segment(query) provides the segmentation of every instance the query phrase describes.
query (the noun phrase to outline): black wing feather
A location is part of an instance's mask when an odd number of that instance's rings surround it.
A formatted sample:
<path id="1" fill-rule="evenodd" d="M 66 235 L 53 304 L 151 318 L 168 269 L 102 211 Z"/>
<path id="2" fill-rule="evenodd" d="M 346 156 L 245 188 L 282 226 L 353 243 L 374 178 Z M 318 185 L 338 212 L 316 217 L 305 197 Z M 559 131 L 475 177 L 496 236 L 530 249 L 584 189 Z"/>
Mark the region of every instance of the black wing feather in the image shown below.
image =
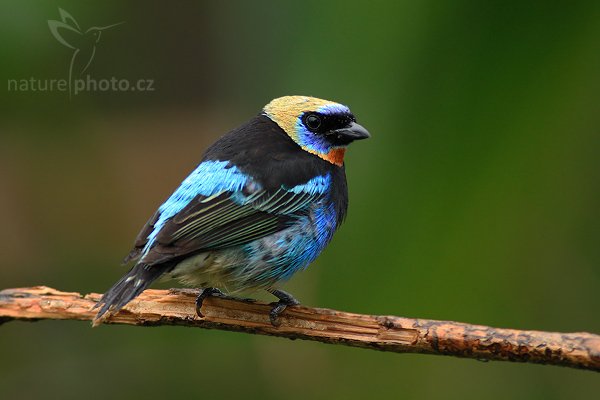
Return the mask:
<path id="1" fill-rule="evenodd" d="M 323 196 L 319 194 L 295 193 L 282 189 L 272 194 L 261 192 L 256 194 L 253 201 L 241 204 L 233 200 L 231 192 L 224 192 L 217 196 L 208 197 L 199 195 L 174 217 L 168 220 L 159 232 L 150 250 L 140 259 L 144 264 L 153 265 L 195 253 L 224 248 L 253 241 L 284 229 L 299 216 L 305 214 L 310 203 L 319 201 Z"/>

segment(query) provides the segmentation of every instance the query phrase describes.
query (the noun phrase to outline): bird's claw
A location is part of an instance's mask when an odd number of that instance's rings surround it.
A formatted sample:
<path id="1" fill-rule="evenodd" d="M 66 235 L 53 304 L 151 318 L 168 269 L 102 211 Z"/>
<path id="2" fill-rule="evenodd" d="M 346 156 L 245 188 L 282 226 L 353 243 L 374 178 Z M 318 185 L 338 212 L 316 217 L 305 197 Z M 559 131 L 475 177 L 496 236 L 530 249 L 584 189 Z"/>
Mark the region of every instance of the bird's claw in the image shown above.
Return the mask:
<path id="1" fill-rule="evenodd" d="M 272 308 L 269 314 L 270 323 L 275 327 L 280 326 L 279 316 L 285 311 L 288 306 L 294 306 L 301 303 L 290 294 L 281 290 L 268 290 L 280 300 L 277 302 L 271 303 Z M 225 298 L 229 297 L 217 288 L 205 288 L 200 290 L 195 303 L 197 317 L 203 318 L 204 316 L 201 311 L 204 299 L 211 296 Z M 231 298 L 238 300 L 248 302 L 255 302 L 251 299 L 243 299 Z"/>
<path id="2" fill-rule="evenodd" d="M 269 318 L 271 323 L 274 327 L 278 327 L 282 324 L 279 320 L 280 314 L 289 306 L 295 306 L 301 303 L 290 294 L 281 290 L 274 290 L 269 291 L 274 295 L 279 298 L 278 302 L 271 303 L 272 308 L 269 314 Z"/>
<path id="3" fill-rule="evenodd" d="M 287 304 L 279 302 L 275 302 L 270 304 L 274 305 L 273 306 L 269 314 L 269 317 L 271 325 L 275 327 L 279 327 L 281 325 L 281 321 L 279 321 L 279 315 L 287 308 Z"/>
<path id="4" fill-rule="evenodd" d="M 204 299 L 211 296 L 218 297 L 227 297 L 222 291 L 217 288 L 205 288 L 201 289 L 196 299 L 195 305 L 196 309 L 196 313 L 198 317 L 203 318 L 204 316 L 201 311 Z"/>

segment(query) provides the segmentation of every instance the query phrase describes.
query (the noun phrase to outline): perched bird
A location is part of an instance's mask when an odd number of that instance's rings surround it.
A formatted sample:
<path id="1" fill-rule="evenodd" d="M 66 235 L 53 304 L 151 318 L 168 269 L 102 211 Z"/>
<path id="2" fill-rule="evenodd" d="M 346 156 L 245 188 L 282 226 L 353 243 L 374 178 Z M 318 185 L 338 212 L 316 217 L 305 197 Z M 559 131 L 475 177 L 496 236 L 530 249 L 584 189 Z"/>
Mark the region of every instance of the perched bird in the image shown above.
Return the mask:
<path id="1" fill-rule="evenodd" d="M 358 123 L 348 107 L 334 102 L 305 96 L 287 96 L 272 100 L 257 116 L 222 137 L 209 147 L 199 165 L 158 209 L 139 234 L 132 250 L 124 262 L 136 260 L 134 267 L 105 293 L 97 305 L 100 309 L 95 319 L 96 323 L 120 309 L 161 276 L 176 279 L 187 285 L 202 288 L 195 304 L 198 315 L 205 297 L 223 294 L 220 289 L 230 293 L 264 288 L 278 298 L 270 314 L 271 322 L 276 326 L 278 316 L 287 306 L 299 304 L 292 295 L 279 289 L 280 284 L 313 262 L 328 243 L 346 216 L 348 197 L 343 155 L 350 142 L 370 137 L 369 132 Z"/>

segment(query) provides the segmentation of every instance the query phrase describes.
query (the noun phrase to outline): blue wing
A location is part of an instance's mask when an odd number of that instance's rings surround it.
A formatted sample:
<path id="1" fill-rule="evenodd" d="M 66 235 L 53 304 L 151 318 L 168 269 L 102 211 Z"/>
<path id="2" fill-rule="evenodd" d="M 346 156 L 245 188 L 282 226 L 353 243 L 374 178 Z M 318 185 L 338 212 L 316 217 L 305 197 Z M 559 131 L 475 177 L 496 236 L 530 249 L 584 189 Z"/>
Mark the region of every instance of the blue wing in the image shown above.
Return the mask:
<path id="1" fill-rule="evenodd" d="M 276 189 L 266 190 L 261 184 L 251 177 L 242 173 L 238 168 L 224 161 L 205 161 L 198 166 L 160 208 L 143 229 L 137 239 L 134 249 L 126 261 L 141 256 L 140 262 L 152 265 L 184 257 L 190 254 L 244 244 L 287 228 L 297 218 L 308 213 L 312 204 L 321 200 L 327 196 L 330 180 L 329 175 L 316 177 L 303 184 L 288 188 L 282 186 Z"/>

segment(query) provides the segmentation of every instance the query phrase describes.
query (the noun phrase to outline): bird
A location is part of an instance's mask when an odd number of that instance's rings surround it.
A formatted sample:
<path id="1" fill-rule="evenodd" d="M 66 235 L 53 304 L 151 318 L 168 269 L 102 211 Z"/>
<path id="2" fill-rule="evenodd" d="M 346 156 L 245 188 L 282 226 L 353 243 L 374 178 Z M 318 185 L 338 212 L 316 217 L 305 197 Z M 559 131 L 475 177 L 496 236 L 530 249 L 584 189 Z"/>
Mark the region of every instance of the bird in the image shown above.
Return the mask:
<path id="1" fill-rule="evenodd" d="M 103 295 L 94 308 L 100 308 L 94 320 L 94 327 L 123 307 L 159 278 L 177 280 L 184 285 L 200 289 L 196 302 L 196 313 L 202 318 L 202 302 L 206 297 L 266 290 L 279 300 L 273 304 L 268 318 L 275 327 L 279 325 L 279 316 L 287 307 L 300 304 L 293 295 L 281 289 L 282 285 L 296 273 L 311 264 L 328 244 L 347 215 L 348 195 L 344 158 L 347 147 L 354 141 L 369 138 L 371 134 L 358 123 L 348 107 L 339 103 L 308 96 L 284 96 L 272 100 L 255 116 L 240 126 L 225 134 L 207 149 L 198 165 L 158 209 L 141 230 L 123 264 L 135 262 L 132 268 Z"/>

